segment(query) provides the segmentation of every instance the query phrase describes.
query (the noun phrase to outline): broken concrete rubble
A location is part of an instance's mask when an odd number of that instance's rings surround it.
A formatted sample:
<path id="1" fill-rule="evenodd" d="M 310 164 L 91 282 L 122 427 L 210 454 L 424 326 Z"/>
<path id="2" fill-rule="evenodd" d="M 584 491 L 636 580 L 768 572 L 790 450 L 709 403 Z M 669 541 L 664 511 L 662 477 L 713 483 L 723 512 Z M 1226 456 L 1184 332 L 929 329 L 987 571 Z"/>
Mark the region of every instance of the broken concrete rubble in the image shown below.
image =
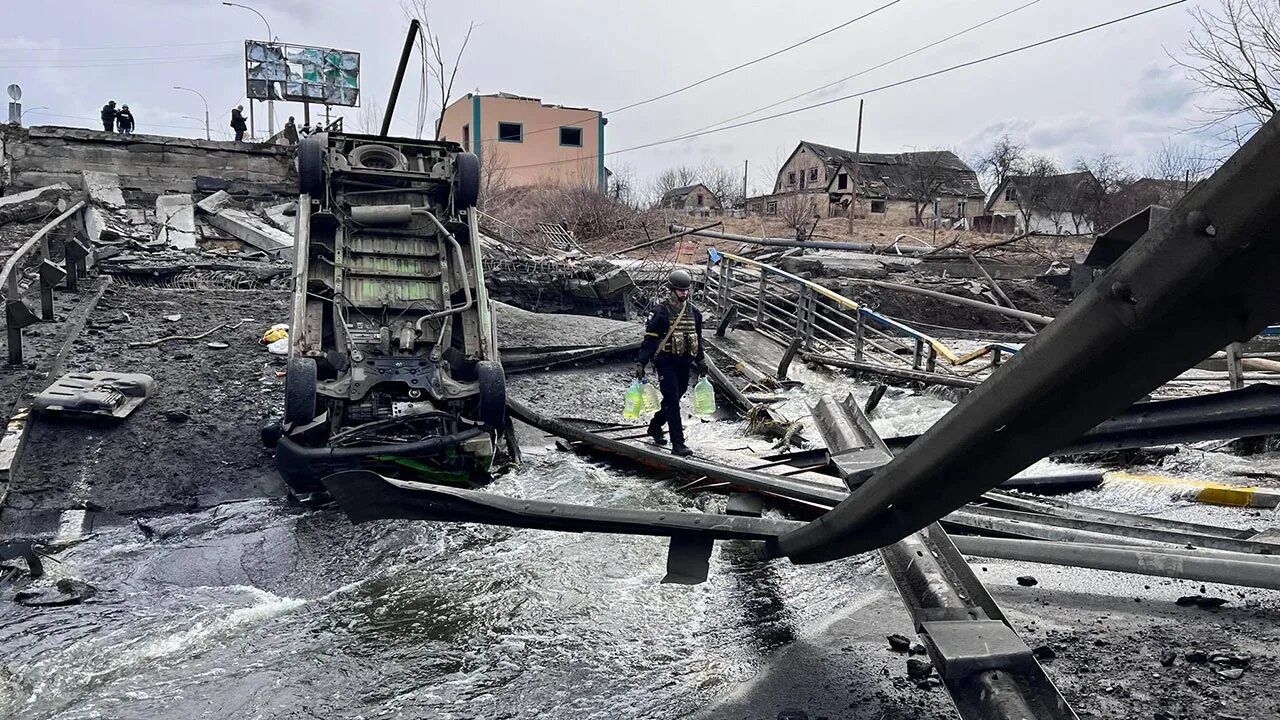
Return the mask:
<path id="1" fill-rule="evenodd" d="M 226 190 L 220 190 L 199 201 L 195 206 L 203 213 L 212 215 L 227 207 L 231 206 L 233 202 L 232 196 Z"/>
<path id="2" fill-rule="evenodd" d="M 0 197 L 0 224 L 12 222 L 25 222 L 38 219 L 51 213 L 56 207 L 56 202 L 70 194 L 71 188 L 64 182 L 27 191 Z"/>
<path id="3" fill-rule="evenodd" d="M 179 249 L 195 248 L 197 241 L 194 206 L 190 195 L 163 195 L 156 198 L 157 239 L 171 247 Z"/>
<path id="4" fill-rule="evenodd" d="M 243 210 L 225 209 L 207 218 L 207 222 L 246 243 L 270 254 L 279 254 L 293 247 L 293 237 L 269 225 L 257 217 Z"/>

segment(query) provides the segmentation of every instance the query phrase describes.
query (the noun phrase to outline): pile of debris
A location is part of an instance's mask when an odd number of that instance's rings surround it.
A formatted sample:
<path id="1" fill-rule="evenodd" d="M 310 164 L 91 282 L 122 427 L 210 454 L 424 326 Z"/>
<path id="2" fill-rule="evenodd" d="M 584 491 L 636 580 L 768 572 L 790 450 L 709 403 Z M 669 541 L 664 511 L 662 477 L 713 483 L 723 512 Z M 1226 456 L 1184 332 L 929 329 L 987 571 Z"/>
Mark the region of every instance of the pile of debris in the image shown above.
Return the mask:
<path id="1" fill-rule="evenodd" d="M 573 233 L 560 224 L 539 223 L 539 235 L 530 236 L 508 228 L 504 230 L 492 222 L 482 225 L 481 243 L 485 254 L 486 282 L 491 298 L 534 312 L 580 314 L 624 319 L 630 317 L 636 284 L 628 270 L 602 258 L 588 256 L 582 249 Z"/>
<path id="2" fill-rule="evenodd" d="M 110 173 L 85 171 L 82 178 L 91 204 L 86 214 L 86 233 L 96 252 L 98 270 L 130 281 L 171 282 L 186 274 L 219 274 L 233 286 L 257 286 L 289 274 L 296 202 L 279 202 L 275 198 L 254 205 L 221 189 L 197 201 L 191 194 L 168 194 L 156 196 L 153 207 L 127 202 L 118 177 Z"/>

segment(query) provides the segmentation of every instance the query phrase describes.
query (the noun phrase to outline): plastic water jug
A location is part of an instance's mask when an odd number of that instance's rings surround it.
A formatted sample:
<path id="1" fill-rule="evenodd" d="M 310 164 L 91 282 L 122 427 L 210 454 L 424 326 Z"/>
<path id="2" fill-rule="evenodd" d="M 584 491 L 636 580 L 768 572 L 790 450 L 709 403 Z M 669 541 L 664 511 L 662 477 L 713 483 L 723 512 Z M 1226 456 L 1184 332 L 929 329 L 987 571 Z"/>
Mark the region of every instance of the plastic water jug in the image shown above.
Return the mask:
<path id="1" fill-rule="evenodd" d="M 708 416 L 714 414 L 716 410 L 716 403 L 714 389 L 708 379 L 704 375 L 694 387 L 694 405 L 695 413 L 700 416 Z"/>
<path id="2" fill-rule="evenodd" d="M 626 392 L 624 402 L 623 417 L 627 419 L 636 419 L 640 418 L 644 405 L 644 399 L 640 380 L 634 380 Z"/>
<path id="3" fill-rule="evenodd" d="M 646 379 L 641 380 L 642 412 L 648 414 L 655 414 L 661 409 L 661 397 L 657 389 Z"/>

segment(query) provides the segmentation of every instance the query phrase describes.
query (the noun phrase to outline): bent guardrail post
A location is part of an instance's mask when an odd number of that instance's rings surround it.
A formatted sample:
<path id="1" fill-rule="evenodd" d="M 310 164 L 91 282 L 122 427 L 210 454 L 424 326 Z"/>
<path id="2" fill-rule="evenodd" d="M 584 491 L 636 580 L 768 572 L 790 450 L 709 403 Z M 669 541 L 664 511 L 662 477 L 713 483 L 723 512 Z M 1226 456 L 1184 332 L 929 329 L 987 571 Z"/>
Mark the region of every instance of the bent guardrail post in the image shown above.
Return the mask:
<path id="1" fill-rule="evenodd" d="M 19 270 L 29 255 L 38 249 L 41 254 L 39 273 L 43 320 L 53 320 L 53 285 L 62 280 L 63 271 L 49 260 L 47 235 L 86 206 L 86 200 L 81 200 L 68 207 L 58 216 L 43 226 L 15 251 L 0 269 L 0 287 L 6 288 L 5 313 L 8 361 L 9 365 L 17 365 L 22 363 L 22 328 L 35 324 L 41 320 L 20 297 Z"/>
<path id="2" fill-rule="evenodd" d="M 783 552 L 797 563 L 829 561 L 884 546 L 923 528 L 1124 409 L 1192 365 L 1232 342 L 1250 339 L 1280 315 L 1280 246 L 1273 241 L 1280 214 L 1280 116 L 1268 121 L 1221 169 L 1186 195 L 1159 225 L 1152 228 L 1051 324 L 920 438 L 831 512 L 779 541 Z"/>

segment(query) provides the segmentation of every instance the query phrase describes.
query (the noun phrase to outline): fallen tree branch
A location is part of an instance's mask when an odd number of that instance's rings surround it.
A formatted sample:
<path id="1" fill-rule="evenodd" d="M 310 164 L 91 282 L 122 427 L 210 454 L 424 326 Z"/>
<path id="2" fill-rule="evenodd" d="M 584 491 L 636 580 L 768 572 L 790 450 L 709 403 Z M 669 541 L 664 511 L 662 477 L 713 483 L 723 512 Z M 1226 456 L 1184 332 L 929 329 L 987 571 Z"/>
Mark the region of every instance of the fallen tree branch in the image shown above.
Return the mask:
<path id="1" fill-rule="evenodd" d="M 166 342 L 182 340 L 189 341 L 200 340 L 222 329 L 233 329 L 237 328 L 245 322 L 254 320 L 251 318 L 243 318 L 232 326 L 227 323 L 222 323 L 200 334 L 191 336 L 170 336 L 148 341 L 130 343 L 126 346 L 130 348 L 151 347 L 156 347 Z"/>

